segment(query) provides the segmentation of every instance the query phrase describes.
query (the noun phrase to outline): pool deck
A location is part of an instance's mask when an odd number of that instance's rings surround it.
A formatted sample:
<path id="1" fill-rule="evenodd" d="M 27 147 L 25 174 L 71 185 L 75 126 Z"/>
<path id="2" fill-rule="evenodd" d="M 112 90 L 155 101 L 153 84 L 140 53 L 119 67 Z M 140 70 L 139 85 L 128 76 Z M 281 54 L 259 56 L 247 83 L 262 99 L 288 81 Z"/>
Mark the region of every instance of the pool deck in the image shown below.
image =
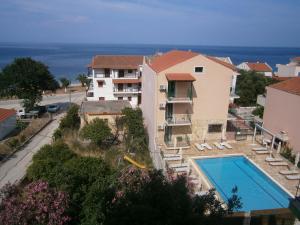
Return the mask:
<path id="1" fill-rule="evenodd" d="M 252 149 L 254 147 L 260 147 L 259 143 L 255 143 L 258 145 L 253 146 L 251 141 L 238 141 L 240 142 L 232 141 L 228 141 L 233 148 L 234 149 L 228 149 L 220 150 L 213 146 L 213 143 L 208 142 L 213 148 L 213 150 L 207 150 L 201 151 L 197 150 L 193 142 L 191 148 L 182 150 L 183 158 L 185 162 L 188 162 L 191 158 L 195 157 L 212 156 L 219 156 L 233 154 L 241 154 L 245 155 L 256 164 L 270 176 L 293 195 L 295 195 L 297 190 L 297 186 L 300 180 L 290 180 L 286 179 L 284 175 L 279 174 L 279 170 L 286 170 L 289 168 L 286 166 L 273 166 L 269 165 L 269 163 L 265 161 L 265 158 L 269 156 L 269 154 L 265 154 L 261 155 L 255 153 Z M 290 168 L 294 168 L 292 163 L 280 156 L 276 154 L 276 158 L 281 157 L 285 162 L 289 163 Z M 273 150 L 273 153 L 276 153 L 276 150 Z M 298 168 L 299 174 L 300 176 L 300 171 Z M 191 170 L 194 172 L 196 170 Z"/>

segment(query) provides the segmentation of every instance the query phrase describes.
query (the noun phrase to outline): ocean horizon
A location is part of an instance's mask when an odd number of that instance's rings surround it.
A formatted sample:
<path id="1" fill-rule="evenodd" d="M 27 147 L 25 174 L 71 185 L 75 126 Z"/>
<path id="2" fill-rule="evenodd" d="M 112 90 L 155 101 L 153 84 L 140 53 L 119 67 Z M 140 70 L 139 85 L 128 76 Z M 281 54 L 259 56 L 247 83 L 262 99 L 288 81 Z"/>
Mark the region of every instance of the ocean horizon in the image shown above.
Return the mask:
<path id="1" fill-rule="evenodd" d="M 46 64 L 53 75 L 57 78 L 66 77 L 74 82 L 78 73 L 87 73 L 87 66 L 90 62 L 93 56 L 99 54 L 108 54 L 115 55 L 119 54 L 130 55 L 152 55 L 158 52 L 165 52 L 173 49 L 182 50 L 189 50 L 212 56 L 226 57 L 230 57 L 234 64 L 238 64 L 244 61 L 253 62 L 259 61 L 266 62 L 276 71 L 276 64 L 287 64 L 292 57 L 300 56 L 300 47 L 253 47 L 231 46 L 177 45 L 155 44 L 91 44 L 59 43 L 0 43 L 0 69 L 2 69 L 8 64 L 18 57 L 31 57 Z"/>

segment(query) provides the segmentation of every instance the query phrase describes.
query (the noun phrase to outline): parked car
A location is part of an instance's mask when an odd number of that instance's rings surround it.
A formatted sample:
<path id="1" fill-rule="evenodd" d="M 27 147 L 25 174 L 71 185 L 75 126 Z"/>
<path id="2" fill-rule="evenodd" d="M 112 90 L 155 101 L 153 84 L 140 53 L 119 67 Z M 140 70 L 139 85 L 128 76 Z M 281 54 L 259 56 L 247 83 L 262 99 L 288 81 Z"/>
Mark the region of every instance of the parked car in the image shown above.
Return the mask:
<path id="1" fill-rule="evenodd" d="M 17 111 L 17 117 L 22 118 L 20 119 L 27 118 L 34 118 L 38 117 L 39 113 L 39 111 L 37 110 L 32 110 L 28 112 L 25 111 L 25 109 L 21 109 Z"/>
<path id="2" fill-rule="evenodd" d="M 57 112 L 60 108 L 58 104 L 52 104 L 48 106 L 47 109 L 48 112 L 53 113 Z"/>

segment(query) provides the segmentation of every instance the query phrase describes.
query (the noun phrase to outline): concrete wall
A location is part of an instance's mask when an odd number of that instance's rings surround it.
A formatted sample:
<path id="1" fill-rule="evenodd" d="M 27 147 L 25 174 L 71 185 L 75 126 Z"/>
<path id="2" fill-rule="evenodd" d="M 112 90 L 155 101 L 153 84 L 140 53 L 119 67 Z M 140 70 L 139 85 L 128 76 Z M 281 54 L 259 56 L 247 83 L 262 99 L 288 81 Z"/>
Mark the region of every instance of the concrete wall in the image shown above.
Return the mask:
<path id="1" fill-rule="evenodd" d="M 0 123 L 0 140 L 1 140 L 16 128 L 16 115 L 13 115 L 11 116 L 5 120 L 1 122 Z"/>
<path id="2" fill-rule="evenodd" d="M 300 152 L 300 107 L 300 95 L 295 95 L 282 91 L 273 88 L 267 87 L 267 96 L 265 104 L 264 119 L 263 118 L 264 127 L 271 131 L 275 134 L 279 134 L 280 131 L 286 131 L 289 138 L 289 141 L 295 152 Z"/>
<path id="3" fill-rule="evenodd" d="M 278 76 L 283 77 L 287 77 L 300 76 L 300 66 L 293 65 L 287 64 L 288 65 L 277 64 L 276 66 L 278 70 L 277 73 Z"/>

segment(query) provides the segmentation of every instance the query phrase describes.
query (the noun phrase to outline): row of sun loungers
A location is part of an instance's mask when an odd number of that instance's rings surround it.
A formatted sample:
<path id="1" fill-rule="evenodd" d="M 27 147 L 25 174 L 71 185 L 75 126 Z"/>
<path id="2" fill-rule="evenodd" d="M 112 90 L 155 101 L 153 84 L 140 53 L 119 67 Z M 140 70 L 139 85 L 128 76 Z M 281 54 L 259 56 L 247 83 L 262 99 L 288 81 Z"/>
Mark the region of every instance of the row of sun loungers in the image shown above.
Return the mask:
<path id="1" fill-rule="evenodd" d="M 232 147 L 229 143 L 225 142 L 217 143 L 219 142 L 215 142 L 213 143 L 215 147 L 216 147 L 220 150 L 224 150 L 226 146 L 227 149 L 232 149 Z M 200 151 L 204 151 L 205 149 L 210 150 L 214 149 L 207 143 L 200 144 L 196 143 L 195 142 L 195 147 Z"/>

